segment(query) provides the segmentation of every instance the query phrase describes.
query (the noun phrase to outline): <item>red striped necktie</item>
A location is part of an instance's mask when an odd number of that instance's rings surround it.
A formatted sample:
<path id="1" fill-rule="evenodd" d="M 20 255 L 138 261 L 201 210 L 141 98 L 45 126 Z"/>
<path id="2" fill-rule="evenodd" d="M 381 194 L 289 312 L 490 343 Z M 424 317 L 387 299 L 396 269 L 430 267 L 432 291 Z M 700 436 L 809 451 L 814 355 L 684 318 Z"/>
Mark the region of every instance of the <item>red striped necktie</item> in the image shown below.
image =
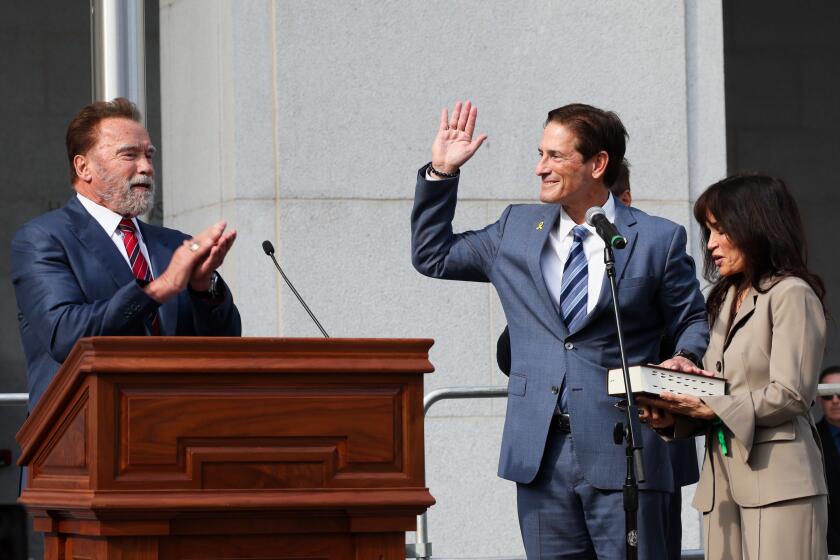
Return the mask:
<path id="1" fill-rule="evenodd" d="M 133 275 L 137 279 L 147 283 L 154 279 L 148 263 L 141 251 L 139 241 L 136 234 L 136 229 L 133 222 L 130 218 L 123 218 L 119 223 L 118 228 L 122 233 L 122 237 Z M 158 314 L 155 312 L 150 318 L 150 330 L 153 335 L 160 336 L 160 326 Z"/>

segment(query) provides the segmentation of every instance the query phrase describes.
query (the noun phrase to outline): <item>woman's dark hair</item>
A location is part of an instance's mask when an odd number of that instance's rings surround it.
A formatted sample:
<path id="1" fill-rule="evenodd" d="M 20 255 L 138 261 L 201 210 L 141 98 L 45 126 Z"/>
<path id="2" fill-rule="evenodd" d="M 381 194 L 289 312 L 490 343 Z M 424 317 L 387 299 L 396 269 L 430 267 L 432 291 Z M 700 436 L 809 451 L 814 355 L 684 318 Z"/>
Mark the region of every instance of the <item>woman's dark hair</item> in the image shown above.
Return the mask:
<path id="1" fill-rule="evenodd" d="M 703 236 L 704 277 L 714 284 L 707 301 L 710 324 L 714 323 L 727 292 L 732 285 L 741 290 L 750 286 L 764 294 L 771 286 L 762 285 L 763 280 L 772 277 L 798 277 L 808 283 L 825 307 L 825 287 L 820 277 L 808 269 L 806 239 L 797 204 L 781 179 L 759 174 L 736 174 L 711 185 L 694 204 L 694 216 L 701 228 Z M 710 232 L 707 221 L 710 214 L 717 223 L 717 227 L 743 255 L 745 267 L 744 272 L 720 278 L 711 253 L 707 248 Z"/>

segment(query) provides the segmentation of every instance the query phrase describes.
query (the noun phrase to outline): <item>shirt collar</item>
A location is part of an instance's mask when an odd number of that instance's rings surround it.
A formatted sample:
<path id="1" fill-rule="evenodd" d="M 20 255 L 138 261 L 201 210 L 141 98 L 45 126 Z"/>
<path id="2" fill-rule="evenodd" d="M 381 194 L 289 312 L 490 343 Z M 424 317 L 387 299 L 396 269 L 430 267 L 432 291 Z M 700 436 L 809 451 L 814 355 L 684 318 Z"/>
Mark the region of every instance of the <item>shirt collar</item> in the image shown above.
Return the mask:
<path id="1" fill-rule="evenodd" d="M 96 203 L 83 195 L 77 192 L 77 197 L 81 203 L 88 212 L 100 225 L 109 237 L 113 236 L 123 216 L 101 205 Z M 139 225 L 135 217 L 130 218 L 134 224 L 136 233 L 139 235 Z"/>
<path id="2" fill-rule="evenodd" d="M 562 239 L 569 235 L 572 230 L 577 224 L 569 217 L 564 208 L 561 207 L 560 217 L 557 228 L 557 235 L 558 239 Z M 616 211 L 615 200 L 612 194 L 609 194 L 607 200 L 602 207 L 606 217 L 611 222 L 615 223 Z M 595 228 L 589 225 L 584 222 L 584 226 L 593 234 L 596 233 Z"/>

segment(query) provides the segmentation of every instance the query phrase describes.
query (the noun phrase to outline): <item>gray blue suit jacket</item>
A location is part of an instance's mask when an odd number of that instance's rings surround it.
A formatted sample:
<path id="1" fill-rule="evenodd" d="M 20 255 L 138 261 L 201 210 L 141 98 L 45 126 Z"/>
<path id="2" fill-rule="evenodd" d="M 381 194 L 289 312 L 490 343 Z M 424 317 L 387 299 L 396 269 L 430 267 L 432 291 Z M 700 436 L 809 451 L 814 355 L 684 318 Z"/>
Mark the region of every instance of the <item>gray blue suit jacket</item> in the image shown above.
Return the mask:
<path id="1" fill-rule="evenodd" d="M 152 300 L 135 280 L 126 262 L 110 238 L 74 195 L 65 206 L 36 218 L 25 224 L 14 236 L 11 249 L 11 276 L 17 299 L 19 325 L 27 363 L 29 408 L 33 408 L 78 339 L 91 336 L 145 335 L 147 317 L 157 309 L 162 335 L 237 336 L 241 334 L 240 316 L 229 291 L 224 285 L 224 300 L 216 305 L 184 292 L 162 305 Z M 166 269 L 174 252 L 188 236 L 181 232 L 140 222 L 140 230 L 149 254 L 153 270 L 158 274 Z"/>
<path id="2" fill-rule="evenodd" d="M 454 234 L 451 225 L 456 206 L 457 179 L 431 182 L 425 181 L 425 166 L 418 174 L 412 217 L 412 258 L 415 269 L 430 277 L 492 283 L 498 292 L 510 330 L 512 357 L 506 416 L 498 475 L 523 484 L 532 481 L 538 472 L 558 397 L 556 388 L 566 381 L 575 455 L 587 481 L 597 488 L 619 490 L 626 474 L 624 448 L 612 442 L 613 425 L 626 417 L 615 405 L 618 399 L 606 395 L 606 372 L 621 365 L 609 287 L 606 278 L 596 306 L 575 331 L 568 332 L 548 291 L 540 267 L 540 255 L 560 212 L 559 204 L 510 205 L 496 222 L 481 230 Z M 628 241 L 627 247 L 614 255 L 628 364 L 655 362 L 663 335 L 674 341 L 676 347 L 703 356 L 708 342 L 708 325 L 693 261 L 686 253 L 686 232 L 680 225 L 616 203 L 616 225 Z M 674 479 L 667 446 L 652 430 L 642 429 L 646 482 L 640 488 L 673 491 Z"/>

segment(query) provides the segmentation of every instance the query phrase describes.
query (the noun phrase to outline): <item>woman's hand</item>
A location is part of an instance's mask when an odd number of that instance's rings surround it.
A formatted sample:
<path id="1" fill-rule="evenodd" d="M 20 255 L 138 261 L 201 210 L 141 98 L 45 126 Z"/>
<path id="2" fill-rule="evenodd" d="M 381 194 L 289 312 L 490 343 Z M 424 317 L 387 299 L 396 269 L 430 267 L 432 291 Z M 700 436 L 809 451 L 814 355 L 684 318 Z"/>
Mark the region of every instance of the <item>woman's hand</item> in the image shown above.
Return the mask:
<path id="1" fill-rule="evenodd" d="M 647 401 L 644 397 L 638 396 L 637 401 L 640 413 L 639 417 L 641 422 L 648 423 L 653 429 L 663 429 L 673 426 L 675 422 L 674 416 L 666 409 L 646 403 L 642 403 L 643 399 Z M 657 401 L 656 399 L 651 399 L 650 402 Z"/>
<path id="2" fill-rule="evenodd" d="M 638 403 L 652 409 L 659 409 L 666 412 L 671 415 L 677 414 L 694 418 L 709 420 L 714 419 L 716 415 L 713 410 L 697 397 L 688 395 L 678 394 L 667 391 L 660 392 L 659 398 L 652 398 L 640 395 L 637 398 Z M 652 417 L 652 411 L 648 410 Z M 643 411 L 642 419 L 645 419 Z"/>

